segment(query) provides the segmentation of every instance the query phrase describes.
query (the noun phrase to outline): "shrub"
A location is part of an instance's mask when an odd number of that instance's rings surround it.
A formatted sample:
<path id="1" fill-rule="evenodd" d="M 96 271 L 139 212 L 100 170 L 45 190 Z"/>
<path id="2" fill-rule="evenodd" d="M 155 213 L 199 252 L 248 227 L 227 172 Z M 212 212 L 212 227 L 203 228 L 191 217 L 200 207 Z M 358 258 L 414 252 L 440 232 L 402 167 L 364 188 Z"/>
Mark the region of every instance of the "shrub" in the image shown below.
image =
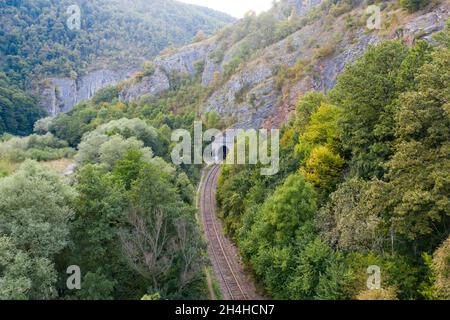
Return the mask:
<path id="1" fill-rule="evenodd" d="M 196 74 L 202 74 L 204 70 L 205 66 L 205 61 L 201 59 L 197 60 L 193 63 L 193 64 Z"/>
<path id="2" fill-rule="evenodd" d="M 432 267 L 436 279 L 435 283 L 435 287 L 436 293 L 435 294 L 438 299 L 449 300 L 450 298 L 450 236 L 436 251 L 433 256 Z"/>
<path id="3" fill-rule="evenodd" d="M 113 86 L 108 86 L 98 91 L 92 99 L 93 104 L 98 104 L 106 102 L 111 102 L 115 99 L 118 98 L 119 92 L 117 87 Z"/>
<path id="4" fill-rule="evenodd" d="M 431 1 L 429 0 L 400 0 L 400 3 L 402 7 L 410 12 L 414 12 L 423 8 L 428 5 Z"/>
<path id="5" fill-rule="evenodd" d="M 145 61 L 142 66 L 144 76 L 151 76 L 155 73 L 156 69 L 156 68 L 153 62 L 151 61 Z"/>

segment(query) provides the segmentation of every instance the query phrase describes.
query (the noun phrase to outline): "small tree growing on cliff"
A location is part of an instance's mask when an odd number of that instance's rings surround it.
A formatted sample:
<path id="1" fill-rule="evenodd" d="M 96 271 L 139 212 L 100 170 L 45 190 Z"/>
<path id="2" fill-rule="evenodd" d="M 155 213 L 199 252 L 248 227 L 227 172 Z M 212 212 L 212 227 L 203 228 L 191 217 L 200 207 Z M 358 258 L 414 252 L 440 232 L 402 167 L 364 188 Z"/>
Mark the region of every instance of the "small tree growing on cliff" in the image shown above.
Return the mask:
<path id="1" fill-rule="evenodd" d="M 194 43 L 202 41 L 206 39 L 206 35 L 204 31 L 203 30 L 199 30 L 196 34 L 192 41 Z"/>
<path id="2" fill-rule="evenodd" d="M 430 0 L 401 0 L 400 3 L 402 7 L 410 12 L 414 12 L 423 8 L 429 4 L 430 2 Z"/>

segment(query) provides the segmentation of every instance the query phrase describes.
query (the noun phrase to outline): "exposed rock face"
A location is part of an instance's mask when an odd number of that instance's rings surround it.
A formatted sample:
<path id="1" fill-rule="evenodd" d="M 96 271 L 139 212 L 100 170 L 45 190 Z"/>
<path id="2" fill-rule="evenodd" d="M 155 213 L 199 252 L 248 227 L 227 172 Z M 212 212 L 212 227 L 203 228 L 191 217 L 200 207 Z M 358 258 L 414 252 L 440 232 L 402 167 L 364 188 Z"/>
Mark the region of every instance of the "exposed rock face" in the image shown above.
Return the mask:
<path id="1" fill-rule="evenodd" d="M 306 14 L 312 8 L 316 6 L 322 2 L 322 0 L 280 0 L 274 8 L 273 12 L 276 19 L 286 19 L 293 15 L 302 16 Z"/>
<path id="2" fill-rule="evenodd" d="M 186 46 L 179 50 L 175 53 L 171 55 L 156 58 L 154 61 L 155 65 L 160 67 L 166 74 L 176 73 L 185 74 L 189 74 L 191 77 L 197 73 L 196 64 L 202 63 L 210 52 L 215 48 L 215 44 L 210 39 L 203 42 L 190 45 Z"/>
<path id="3" fill-rule="evenodd" d="M 213 81 L 215 72 L 221 72 L 222 68 L 221 65 L 214 62 L 209 58 L 210 54 L 217 48 L 214 37 L 204 41 L 186 46 L 178 50 L 173 54 L 157 57 L 153 62 L 156 68 L 155 73 L 149 77 L 145 77 L 137 83 L 129 83 L 120 94 L 120 99 L 124 101 L 132 101 L 146 94 L 157 95 L 169 89 L 170 87 L 170 79 L 171 75 L 186 75 L 192 77 L 202 71 L 202 82 L 204 86 L 208 86 Z"/>
<path id="4" fill-rule="evenodd" d="M 365 35 L 362 31 L 356 36 L 357 41 L 352 45 L 345 41 L 340 45 L 342 53 L 336 55 L 323 60 L 316 67 L 319 71 L 313 85 L 314 89 L 318 91 L 323 91 L 325 92 L 331 89 L 335 86 L 337 77 L 344 69 L 346 65 L 354 63 L 367 49 L 371 45 L 377 44 L 380 40 L 376 34 Z"/>
<path id="5" fill-rule="evenodd" d="M 337 77 L 344 69 L 346 65 L 354 63 L 367 49 L 371 45 L 375 45 L 384 39 L 376 33 L 365 34 L 362 29 L 355 38 L 344 38 L 338 46 L 340 53 L 321 60 L 315 67 L 314 76 L 307 76 L 291 86 L 290 92 L 283 94 L 284 98 L 280 104 L 270 112 L 263 125 L 265 128 L 278 127 L 288 120 L 289 114 L 294 110 L 298 99 L 308 91 L 313 90 L 326 92 L 334 87 Z M 447 20 L 450 16 L 449 10 L 450 8 L 450 3 L 444 3 L 433 11 L 425 14 L 413 16 L 403 27 L 399 27 L 394 33 L 387 37 L 391 39 L 401 39 L 407 43 L 411 44 L 418 38 L 432 41 L 432 35 L 437 32 L 443 29 Z"/>
<path id="6" fill-rule="evenodd" d="M 349 43 L 350 39 L 344 39 L 337 49 L 337 51 L 341 50 L 341 53 L 336 54 L 320 61 L 314 66 L 313 74 L 304 77 L 298 81 L 290 85 L 288 92 L 284 91 L 282 96 L 284 97 L 281 102 L 267 114 L 263 126 L 267 128 L 278 127 L 283 123 L 287 121 L 291 111 L 294 110 L 299 97 L 312 90 L 326 93 L 335 86 L 337 77 L 344 69 L 346 65 L 354 63 L 367 49 L 370 45 L 374 45 L 381 40 L 377 35 L 373 34 L 366 35 L 361 31 L 353 41 L 354 45 Z"/>
<path id="7" fill-rule="evenodd" d="M 214 81 L 214 76 L 216 73 L 219 74 L 222 72 L 222 65 L 213 61 L 209 58 L 207 56 L 206 60 L 203 74 L 202 75 L 202 84 L 203 86 L 207 86 L 210 84 Z"/>
<path id="8" fill-rule="evenodd" d="M 273 85 L 276 74 L 269 71 L 278 65 L 285 65 L 291 68 L 298 60 L 307 60 L 314 56 L 314 52 L 308 49 L 306 44 L 313 38 L 319 48 L 326 46 L 332 39 L 323 36 L 323 29 L 316 24 L 303 28 L 289 37 L 297 49 L 291 53 L 286 49 L 286 39 L 265 49 L 257 60 L 248 63 L 244 69 L 234 76 L 213 94 L 204 107 L 204 111 L 215 111 L 225 117 L 231 116 L 236 122 L 236 127 L 243 128 L 258 128 L 262 126 L 267 128 L 278 127 L 284 122 L 288 120 L 289 115 L 294 109 L 299 97 L 311 90 L 326 92 L 334 87 L 337 77 L 344 69 L 346 65 L 354 63 L 367 49 L 371 45 L 376 44 L 387 37 L 376 32 L 367 33 L 365 29 L 361 29 L 355 33 L 349 33 L 339 29 L 339 26 L 334 26 L 335 33 L 344 35 L 337 43 L 334 51 L 326 56 L 314 60 L 313 70 L 294 82 L 289 83 L 288 88 L 284 88 L 279 93 Z M 393 38 L 397 37 L 411 44 L 417 37 L 430 40 L 433 33 L 442 29 L 449 16 L 450 3 L 444 3 L 430 13 L 413 15 L 404 27 L 400 26 L 399 29 L 404 31 L 400 34 L 389 36 L 386 38 Z M 235 94 L 245 89 L 245 98 L 236 99 Z M 252 105 L 248 101 L 253 101 Z"/>
<path id="9" fill-rule="evenodd" d="M 119 98 L 123 101 L 132 101 L 137 99 L 147 94 L 156 95 L 169 89 L 170 89 L 169 77 L 164 73 L 161 69 L 157 68 L 154 74 L 151 76 L 144 77 L 140 82 L 131 85 L 125 88 L 120 93 Z"/>
<path id="10" fill-rule="evenodd" d="M 58 78 L 48 79 L 47 84 L 41 91 L 42 101 L 43 106 L 48 110 L 49 115 L 54 116 L 61 112 L 67 112 L 76 104 L 81 101 L 92 97 L 99 90 L 109 85 L 117 84 L 118 82 L 131 76 L 134 70 L 111 70 L 101 69 L 90 73 L 75 80 L 70 78 Z"/>
<path id="11" fill-rule="evenodd" d="M 396 37 L 403 38 L 407 43 L 412 44 L 416 38 L 418 36 L 429 41 L 433 41 L 430 35 L 444 28 L 446 20 L 449 16 L 450 5 L 447 0 L 447 3 L 426 14 L 419 16 L 405 24 L 402 30 L 398 30 L 392 37 Z"/>
<path id="12" fill-rule="evenodd" d="M 288 7 L 293 8 L 297 14 L 297 15 L 302 16 L 307 13 L 310 9 L 321 3 L 322 0 L 287 0 L 287 3 Z"/>

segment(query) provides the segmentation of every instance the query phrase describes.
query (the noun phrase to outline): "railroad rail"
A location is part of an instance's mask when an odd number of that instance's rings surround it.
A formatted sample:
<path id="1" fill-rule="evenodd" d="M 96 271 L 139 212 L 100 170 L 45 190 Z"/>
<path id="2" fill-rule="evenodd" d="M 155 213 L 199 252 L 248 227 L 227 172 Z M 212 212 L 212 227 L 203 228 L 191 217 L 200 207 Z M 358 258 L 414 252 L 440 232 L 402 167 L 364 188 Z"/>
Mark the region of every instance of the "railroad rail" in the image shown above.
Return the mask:
<path id="1" fill-rule="evenodd" d="M 212 167 L 206 175 L 205 181 L 201 193 L 201 215 L 208 244 L 208 249 L 215 273 L 220 285 L 224 299 L 231 300 L 247 300 L 251 298 L 247 292 L 247 287 L 245 284 L 245 279 L 242 279 L 242 269 L 235 255 L 231 250 L 229 241 L 223 234 L 222 228 L 215 213 L 216 205 L 215 195 L 217 178 L 221 167 L 217 165 Z"/>

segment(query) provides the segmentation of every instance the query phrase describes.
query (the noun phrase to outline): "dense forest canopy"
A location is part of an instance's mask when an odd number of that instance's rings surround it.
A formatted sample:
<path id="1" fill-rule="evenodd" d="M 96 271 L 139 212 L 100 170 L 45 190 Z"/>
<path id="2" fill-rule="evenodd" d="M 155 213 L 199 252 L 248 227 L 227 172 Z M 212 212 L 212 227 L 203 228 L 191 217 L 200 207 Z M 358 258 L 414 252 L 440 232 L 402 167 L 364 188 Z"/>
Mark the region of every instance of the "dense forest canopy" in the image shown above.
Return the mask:
<path id="1" fill-rule="evenodd" d="M 19 135 L 26 135 L 31 133 L 35 122 L 46 114 L 39 106 L 39 102 L 38 98 L 24 91 L 16 84 L 11 81 L 5 73 L 0 72 L 0 134 L 7 132 Z"/>
<path id="2" fill-rule="evenodd" d="M 4 132 L 20 135 L 30 134 L 34 122 L 45 113 L 39 109 L 39 100 L 27 93 L 19 90 L 29 91 L 36 81 L 52 76 L 61 76 L 74 78 L 91 69 L 104 67 L 113 68 L 130 68 L 137 67 L 144 61 L 157 55 L 162 49 L 187 43 L 199 32 L 210 34 L 227 23 L 232 22 L 233 18 L 206 8 L 189 5 L 170 0 L 141 0 L 137 1 L 125 0 L 109 0 L 79 1 L 81 29 L 70 29 L 68 20 L 70 16 L 67 11 L 74 1 L 62 0 L 9 0 L 0 2 L 0 100 L 0 135 Z"/>
<path id="3" fill-rule="evenodd" d="M 126 103 L 119 101 L 114 87 L 105 88 L 90 100 L 81 103 L 68 113 L 39 120 L 35 126 L 35 134 L 25 137 L 3 136 L 0 145 L 0 177 L 6 177 L 0 180 L 0 221 L 4 222 L 0 240 L 0 299 L 139 299 L 143 297 L 170 299 L 203 299 L 208 297 L 204 271 L 206 258 L 205 247 L 195 215 L 195 186 L 199 181 L 199 167 L 175 167 L 170 163 L 171 131 L 181 128 L 191 130 L 196 116 L 194 103 L 206 95 L 198 78 L 181 80 L 177 87 L 158 98 L 148 97 L 136 102 Z M 82 271 L 81 291 L 71 291 L 66 288 L 66 267 L 77 264 Z M 76 175 L 67 179 L 47 168 L 64 158 L 77 165 Z M 209 114 L 203 119 L 206 127 L 217 127 L 219 117 Z M 42 229 L 48 230 L 39 237 L 39 243 L 30 248 L 27 236 L 36 235 Z M 28 229 L 17 229 L 26 218 L 29 224 Z M 148 251 L 159 253 L 149 261 Z M 42 266 L 37 272 L 29 272 L 37 265 Z M 173 110 L 178 107 L 180 111 L 175 114 Z M 50 208 L 44 211 L 35 207 Z M 23 261 L 28 262 L 20 268 Z"/>
<path id="4" fill-rule="evenodd" d="M 367 53 L 339 76 L 336 87 L 328 94 L 310 93 L 300 99 L 295 113 L 288 124 L 284 126 L 281 142 L 281 174 L 274 177 L 260 177 L 256 168 L 248 166 L 225 166 L 219 181 L 218 201 L 228 232 L 236 241 L 246 262 L 250 265 L 270 296 L 283 299 L 450 299 L 449 256 L 448 244 L 450 229 L 450 179 L 449 140 L 450 116 L 448 107 L 450 70 L 449 26 L 435 38 L 441 43 L 436 48 L 424 41 L 417 41 L 411 49 L 399 41 L 389 41 L 369 49 Z M 369 291 L 365 288 L 366 268 L 371 265 L 379 265 L 383 273 L 383 288 Z"/>

